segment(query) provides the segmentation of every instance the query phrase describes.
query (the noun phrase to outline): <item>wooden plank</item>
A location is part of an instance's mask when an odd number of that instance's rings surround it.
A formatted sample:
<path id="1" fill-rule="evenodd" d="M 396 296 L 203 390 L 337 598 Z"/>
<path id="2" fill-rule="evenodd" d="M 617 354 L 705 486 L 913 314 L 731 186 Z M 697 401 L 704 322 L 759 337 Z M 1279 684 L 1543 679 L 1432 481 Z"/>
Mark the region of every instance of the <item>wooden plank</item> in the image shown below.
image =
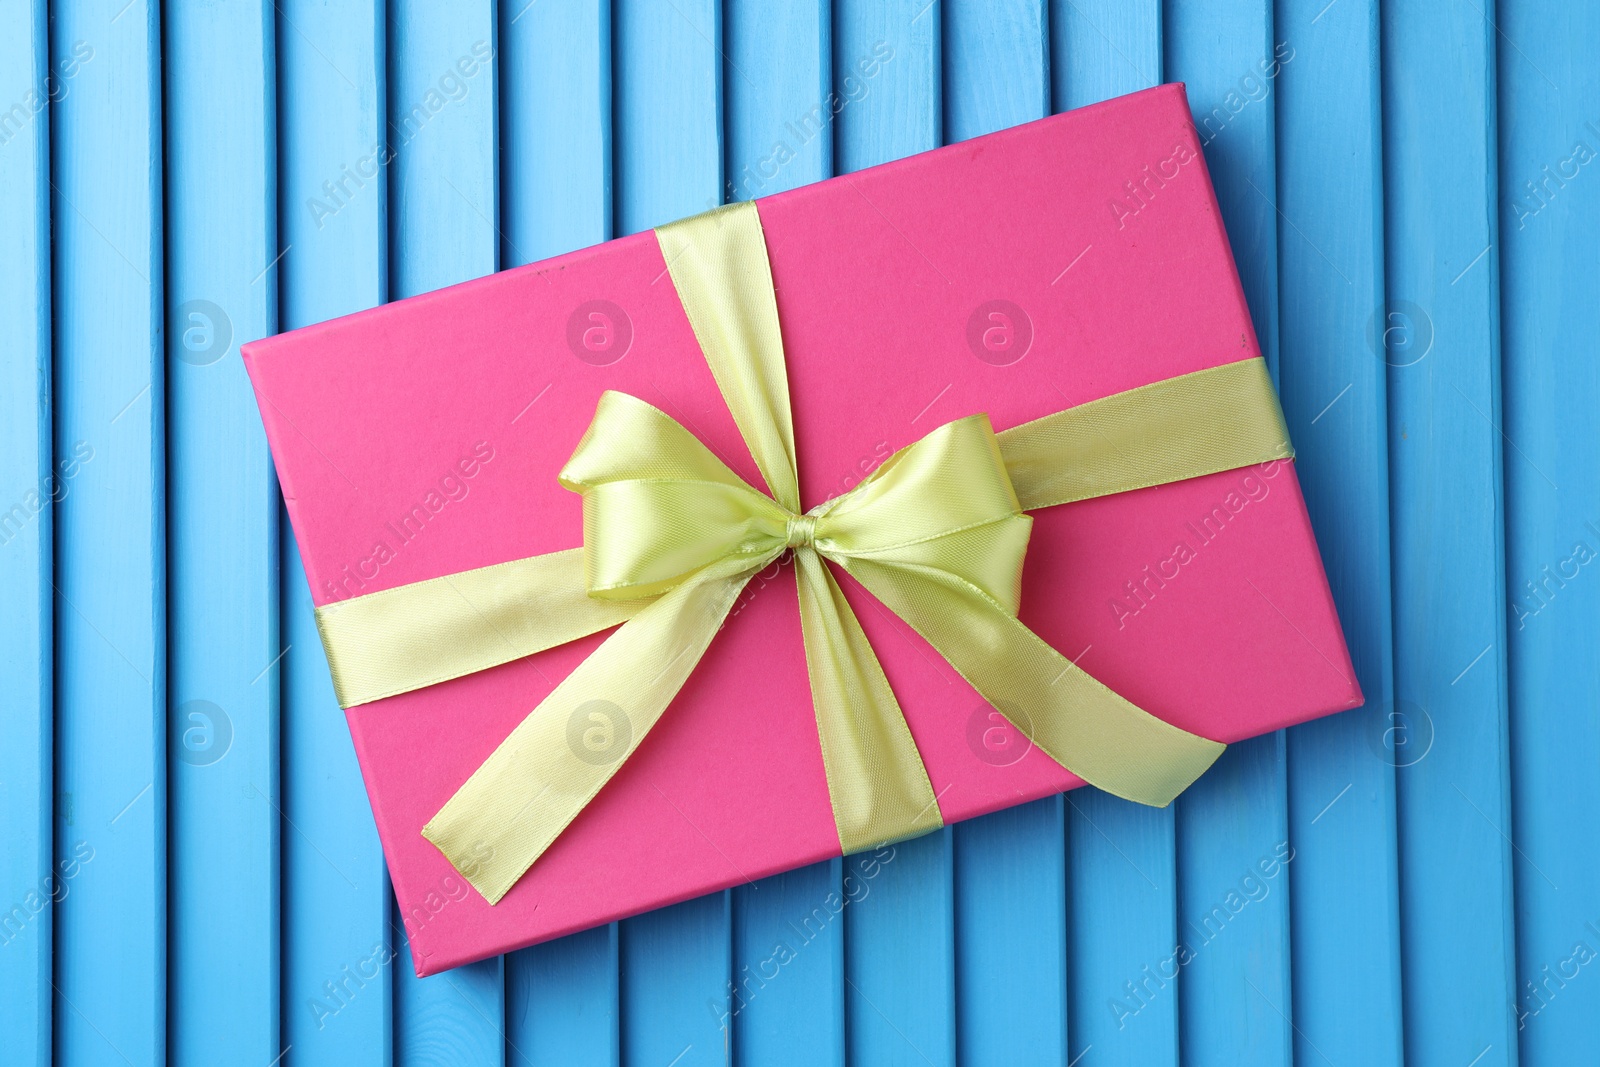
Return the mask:
<path id="1" fill-rule="evenodd" d="M 390 297 L 407 297 L 493 272 L 499 265 L 500 234 L 497 153 L 498 44 L 495 5 L 485 0 L 456 0 L 446 3 L 401 0 L 387 5 L 387 140 L 394 157 L 388 171 Z M 401 949 L 394 971 L 394 1058 L 400 1064 L 499 1065 L 505 1057 L 503 957 L 496 957 L 427 979 L 416 979 L 408 943 Z M 397 913 L 390 920 L 397 936 L 402 924 Z"/>
<path id="2" fill-rule="evenodd" d="M 1382 324 L 1388 343 L 1378 345 L 1388 365 L 1396 701 L 1386 712 L 1398 787 L 1405 1054 L 1410 1063 L 1516 1064 L 1516 996 L 1511 843 L 1503 833 L 1510 805 L 1500 434 L 1485 416 L 1500 409 L 1494 28 L 1472 7 L 1398 1 L 1383 7 L 1387 309 Z"/>
<path id="3" fill-rule="evenodd" d="M 976 0 L 944 0 L 942 4 L 944 50 L 943 93 L 945 142 L 952 143 L 1045 116 L 1051 109 L 1049 17 L 1044 0 L 1006 0 L 1002 3 L 981 3 Z"/>
<path id="4" fill-rule="evenodd" d="M 960 824 L 953 828 L 957 1057 L 961 1063 L 1065 1062 L 1066 1037 L 1065 880 L 1064 812 L 1060 796 Z M 947 0 L 942 6 L 944 43 L 944 139 L 951 143 L 1047 115 L 1050 111 L 1049 42 L 1046 6 L 1037 0 L 997 4 Z"/>
<path id="5" fill-rule="evenodd" d="M 855 872 L 856 857 L 851 857 L 851 875 L 845 876 L 844 860 L 838 859 L 770 877 L 734 889 L 731 903 L 732 941 L 734 1063 L 752 1066 L 791 1063 L 797 1049 L 803 1049 L 807 1064 L 843 1066 L 845 1062 L 844 969 L 845 913 L 853 896 L 858 897 L 866 885 Z"/>
<path id="6" fill-rule="evenodd" d="M 389 172 L 390 296 L 397 300 L 493 272 L 499 267 L 499 224 L 497 157 L 498 37 L 493 4 L 485 0 L 457 0 L 430 5 L 419 0 L 398 0 L 388 6 L 387 144 L 394 157 Z"/>
<path id="7" fill-rule="evenodd" d="M 620 953 L 622 1024 L 621 1043 L 623 1063 L 670 1063 L 677 1067 L 726 1064 L 733 1058 L 734 990 L 731 968 L 731 894 L 725 890 L 625 920 L 620 926 Z"/>
<path id="8" fill-rule="evenodd" d="M 511 0 L 500 9 L 501 138 L 503 267 L 517 266 L 604 241 L 612 237 L 612 41 L 610 4 L 597 0 L 557 4 Z"/>
<path id="9" fill-rule="evenodd" d="M 954 861 L 952 828 L 948 828 L 896 846 L 873 867 L 854 859 L 856 876 L 869 889 L 846 910 L 845 968 L 847 991 L 847 1062 L 920 1067 L 956 1064 Z"/>
<path id="10" fill-rule="evenodd" d="M 942 139 L 942 8 L 937 0 L 877 0 L 835 0 L 833 25 L 835 92 L 849 102 L 840 106 L 834 129 L 835 170 L 842 174 L 938 147 Z M 844 79 L 853 75 L 861 84 L 859 91 Z"/>
<path id="11" fill-rule="evenodd" d="M 387 878 L 382 853 L 343 714 L 338 706 L 316 629 L 310 592 L 287 516 L 282 514 L 282 705 L 283 875 L 283 1040 L 295 1064 L 388 1065 L 391 1051 L 391 981 L 394 953 L 389 927 Z M 387 270 L 383 137 L 383 21 L 381 5 L 368 3 L 332 7 L 307 0 L 287 0 L 278 5 L 280 237 L 288 251 L 278 265 L 281 328 L 297 328 L 376 305 L 384 299 Z"/>
<path id="12" fill-rule="evenodd" d="M 594 0 L 563 4 L 517 2 L 500 6 L 501 145 L 502 157 L 502 264 L 510 268 L 609 239 L 611 235 L 611 5 Z M 506 958 L 507 1061 L 512 1064 L 611 1067 L 619 1062 L 618 930 L 612 925 L 510 954 Z"/>
<path id="13" fill-rule="evenodd" d="M 626 235 L 716 207 L 724 201 L 722 104 L 724 55 L 721 4 L 718 0 L 616 0 L 613 6 L 615 74 L 613 81 L 615 232 Z"/>
<path id="14" fill-rule="evenodd" d="M 1401 1060 L 1398 885 L 1394 767 L 1374 752 L 1386 729 L 1382 708 L 1393 698 L 1385 363 L 1368 342 L 1368 330 L 1384 301 L 1377 13 L 1373 0 L 1348 0 L 1323 9 L 1279 6 L 1277 36 L 1296 50 L 1278 78 L 1281 389 L 1303 489 L 1367 707 L 1294 728 L 1289 733 L 1294 1008 L 1274 1002 L 1296 1025 L 1296 1059 L 1383 1065 Z"/>
<path id="15" fill-rule="evenodd" d="M 834 81 L 830 5 L 824 0 L 810 0 L 777 8 L 756 0 L 727 0 L 724 13 L 725 160 L 725 198 L 730 201 L 750 200 L 824 179 L 833 175 L 834 107 Z"/>
<path id="16" fill-rule="evenodd" d="M 1231 746 L 1200 782 L 1188 789 L 1177 812 L 1178 944 L 1180 1047 L 1185 1065 L 1287 1065 L 1293 1063 L 1293 1030 L 1287 1013 L 1291 992 L 1289 868 L 1294 856 L 1287 829 L 1286 739 L 1282 731 Z M 1125 1006 L 1141 1010 L 1138 998 Z"/>
<path id="17" fill-rule="evenodd" d="M 1067 1003 L 1071 1026 L 1070 1055 L 1118 1064 L 1177 1063 L 1178 983 L 1174 981 L 1177 957 L 1175 828 L 1171 809 L 1147 809 L 1088 787 L 1068 794 L 1068 923 L 1071 981 Z"/>
<path id="18" fill-rule="evenodd" d="M 1281 732 L 1237 744 L 1177 802 L 1178 943 L 1184 947 L 1179 1000 L 1181 1046 L 1186 1065 L 1286 1066 L 1292 1062 L 1292 1028 L 1270 1005 L 1290 1003 L 1289 880 L 1282 859 L 1289 856 L 1285 735 Z M 1272 5 L 1266 0 L 1171 0 L 1163 11 L 1166 78 L 1186 82 L 1196 126 L 1229 235 L 1262 352 L 1274 374 L 1278 364 L 1277 215 L 1267 198 L 1276 198 L 1275 85 L 1285 61 L 1292 62 L 1293 46 L 1274 38 Z M 1249 982 L 1259 987 L 1265 997 L 1250 992 Z"/>
<path id="19" fill-rule="evenodd" d="M 764 879 L 732 890 L 732 972 L 737 991 L 733 1006 L 734 1062 L 751 1065 L 785 1063 L 802 1047 L 810 1064 L 843 1066 L 845 1054 L 844 952 L 846 892 L 843 861 L 833 860 Z M 750 200 L 830 177 L 833 169 L 832 54 L 829 4 L 817 0 L 777 7 L 755 0 L 727 0 L 724 10 L 725 199 Z"/>
<path id="20" fill-rule="evenodd" d="M 60 7 L 52 16 L 50 59 L 64 86 L 51 110 L 54 256 L 54 447 L 58 458 L 79 457 L 77 472 L 56 508 L 56 856 L 83 858 L 55 915 L 55 1055 L 61 1063 L 128 1062 L 143 1067 L 167 1062 L 167 590 L 162 279 L 161 31 L 154 5 L 108 0 Z"/>
<path id="21" fill-rule="evenodd" d="M 1068 996 L 1067 983 L 1068 920 L 1063 799 L 1057 795 L 959 824 L 954 829 L 957 1062 L 964 1064 L 1067 1063 Z"/>
<path id="22" fill-rule="evenodd" d="M 614 229 L 621 236 L 715 207 L 723 201 L 722 91 L 724 72 L 721 5 L 714 0 L 618 0 L 613 6 L 613 168 Z M 622 922 L 620 933 L 623 1062 L 668 1063 L 681 1067 L 727 1063 L 732 1055 L 731 897 L 724 891 Z"/>
<path id="23" fill-rule="evenodd" d="M 1162 81 L 1161 14 L 1159 0 L 1135 0 L 1126 4 L 1113 0 L 1051 0 L 1052 93 L 1055 111 L 1067 110 L 1155 85 Z"/>
<path id="24" fill-rule="evenodd" d="M 506 986 L 507 1062 L 516 1065 L 559 1065 L 563 1067 L 602 1067 L 620 1062 L 618 925 L 614 923 L 511 954 L 506 959 Z"/>
<path id="25" fill-rule="evenodd" d="M 1162 975 L 1175 955 L 1177 890 L 1174 809 L 1147 809 L 1088 787 L 1068 795 L 1069 940 L 1071 984 L 1067 998 L 1072 1058 L 1091 1054 L 1096 1063 L 1177 1063 L 1177 1000 L 1175 985 Z M 1062 111 L 1152 85 L 1162 80 L 1161 11 L 1156 0 L 1127 4 L 1100 1 L 1065 3 L 1054 7 L 1052 48 L 1055 108 Z"/>
<path id="26" fill-rule="evenodd" d="M 1168 0 L 1163 15 L 1165 81 L 1185 81 L 1199 138 L 1224 219 L 1262 354 L 1275 375 L 1278 367 L 1278 224 L 1276 212 L 1257 190 L 1275 195 L 1277 81 L 1285 66 L 1293 62 L 1295 46 L 1276 36 L 1270 0 Z"/>
<path id="27" fill-rule="evenodd" d="M 956 1052 L 953 830 L 948 829 L 894 846 L 891 858 L 856 874 L 871 891 L 855 899 L 845 914 L 846 1037 L 848 1062 L 893 1065 L 954 1065 Z M 845 173 L 937 147 L 942 141 L 941 71 L 942 11 L 938 2 L 900 0 L 890 3 L 841 0 L 834 5 L 834 92 L 842 101 L 834 125 L 835 168 Z"/>
<path id="28" fill-rule="evenodd" d="M 1547 5 L 1508 0 L 1498 6 L 1497 48 L 1501 283 L 1507 589 L 1517 951 L 1517 1016 L 1522 1064 L 1572 1063 L 1600 1040 L 1600 986 L 1585 973 L 1600 947 L 1600 855 L 1592 845 L 1600 824 L 1600 781 L 1592 771 L 1600 760 L 1600 663 L 1593 651 L 1600 626 L 1600 594 L 1589 565 L 1600 545 L 1600 455 L 1591 447 L 1600 417 L 1593 328 L 1600 287 L 1592 253 L 1600 236 L 1600 191 L 1589 172 L 1600 144 L 1600 70 L 1594 62 L 1600 15 L 1594 5 Z M 1486 809 L 1470 816 L 1506 828 L 1506 812 Z"/>
<path id="29" fill-rule="evenodd" d="M 279 1054 L 279 750 L 278 503 L 265 436 L 237 346 L 276 330 L 278 245 L 275 177 L 274 24 L 269 3 L 247 3 L 218 8 L 189 2 L 168 8 L 163 25 L 165 66 L 169 549 L 169 682 L 172 693 L 169 1057 L 175 1064 L 270 1061 Z"/>
<path id="30" fill-rule="evenodd" d="M 68 482 L 58 477 L 52 455 L 50 279 L 50 162 L 48 102 L 57 91 L 43 0 L 8 0 L 0 5 L 0 108 L 0 189 L 0 461 L 0 617 L 7 618 L 7 637 L 0 645 L 0 734 L 10 739 L 10 756 L 0 770 L 0 810 L 8 815 L 7 844 L 0 856 L 0 1028 L 11 1037 L 9 1053 L 18 1065 L 46 1065 L 51 1060 L 53 906 L 66 873 L 53 867 L 53 504 Z"/>

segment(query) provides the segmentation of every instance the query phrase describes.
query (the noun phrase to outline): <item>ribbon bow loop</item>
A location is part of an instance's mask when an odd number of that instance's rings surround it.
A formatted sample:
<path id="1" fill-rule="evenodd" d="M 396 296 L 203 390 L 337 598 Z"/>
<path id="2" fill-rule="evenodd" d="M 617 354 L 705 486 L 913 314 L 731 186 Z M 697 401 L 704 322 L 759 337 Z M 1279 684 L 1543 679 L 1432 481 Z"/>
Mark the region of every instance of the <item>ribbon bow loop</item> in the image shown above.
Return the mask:
<path id="1" fill-rule="evenodd" d="M 609 391 L 602 395 L 595 417 L 561 475 L 562 485 L 583 495 L 584 514 L 585 576 L 590 597 L 628 600 L 657 596 L 714 566 L 729 574 L 758 571 L 784 550 L 789 513 L 769 497 L 753 489 L 680 424 L 659 409 L 625 393 Z"/>
<path id="2" fill-rule="evenodd" d="M 914 575 L 924 568 L 947 573 L 981 589 L 1015 615 L 1020 597 L 1021 574 L 1032 520 L 1022 513 L 987 415 L 975 415 L 948 423 L 898 452 L 850 492 L 818 509 L 817 550 L 853 573 L 864 562 L 900 568 Z"/>

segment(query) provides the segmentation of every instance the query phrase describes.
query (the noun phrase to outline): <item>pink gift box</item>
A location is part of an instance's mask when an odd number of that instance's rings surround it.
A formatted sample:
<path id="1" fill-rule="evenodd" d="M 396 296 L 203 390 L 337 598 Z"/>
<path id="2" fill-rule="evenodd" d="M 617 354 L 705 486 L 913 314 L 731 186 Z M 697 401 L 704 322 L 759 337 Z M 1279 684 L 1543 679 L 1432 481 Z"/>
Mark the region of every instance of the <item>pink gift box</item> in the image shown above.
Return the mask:
<path id="1" fill-rule="evenodd" d="M 1170 84 L 759 201 L 787 352 L 804 508 L 846 491 L 894 451 L 948 420 L 986 411 L 997 430 L 1153 381 L 1258 355 L 1258 348 L 1182 87 Z M 607 388 L 631 393 L 671 413 L 752 484 L 762 484 L 694 339 L 653 234 L 647 232 L 244 346 L 285 497 L 317 604 L 581 544 L 581 500 L 555 480 Z M 807 679 L 792 567 L 777 564 L 755 578 L 681 694 L 631 760 L 498 906 L 475 894 L 419 831 L 510 731 L 605 635 L 346 712 L 419 973 L 423 975 L 839 855 Z M 1292 462 L 1278 462 L 1035 512 L 1020 618 L 1052 645 L 1132 702 L 1188 730 L 1225 742 L 1247 738 L 1361 703 Z M 1083 784 L 1010 727 L 914 632 L 836 570 L 899 698 L 948 824 Z"/>

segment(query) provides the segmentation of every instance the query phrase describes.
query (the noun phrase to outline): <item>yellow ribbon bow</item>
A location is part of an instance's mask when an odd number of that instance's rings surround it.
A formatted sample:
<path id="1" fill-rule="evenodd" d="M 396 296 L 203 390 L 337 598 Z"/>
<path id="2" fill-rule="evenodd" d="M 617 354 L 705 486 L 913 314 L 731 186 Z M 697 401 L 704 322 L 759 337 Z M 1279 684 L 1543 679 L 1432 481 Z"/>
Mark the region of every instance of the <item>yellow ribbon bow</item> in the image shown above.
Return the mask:
<path id="1" fill-rule="evenodd" d="M 1025 711 L 1012 723 L 1040 749 L 1084 780 L 1131 800 L 1164 806 L 1208 767 L 1225 746 L 1166 723 L 1110 691 L 1030 631 L 1017 617 L 1031 509 L 1292 457 L 1275 394 L 1259 357 L 1181 376 L 1060 412 L 996 435 L 983 414 L 952 421 L 898 452 L 851 491 L 802 513 L 782 340 L 757 207 L 742 203 L 658 229 L 658 240 L 691 325 L 771 497 L 748 485 L 670 416 L 629 395 L 607 391 L 560 481 L 584 497 L 584 547 L 467 572 L 324 606 L 317 616 L 344 706 L 466 674 L 626 621 L 533 710 L 422 830 L 491 904 L 503 897 L 631 755 L 682 687 L 752 576 L 789 550 L 794 553 L 806 659 L 827 781 L 842 851 L 851 853 L 942 826 L 935 792 L 883 670 L 824 558 L 839 566 L 923 637 L 992 705 Z M 598 754 L 573 739 L 589 715 L 608 732 Z"/>

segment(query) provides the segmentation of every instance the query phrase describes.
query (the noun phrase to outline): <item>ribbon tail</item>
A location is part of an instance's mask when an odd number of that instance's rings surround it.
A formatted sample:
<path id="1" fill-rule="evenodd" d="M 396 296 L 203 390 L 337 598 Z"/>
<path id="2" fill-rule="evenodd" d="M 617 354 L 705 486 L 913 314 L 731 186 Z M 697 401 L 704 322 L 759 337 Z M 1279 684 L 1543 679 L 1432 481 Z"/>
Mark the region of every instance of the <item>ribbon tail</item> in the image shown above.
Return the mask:
<path id="1" fill-rule="evenodd" d="M 1169 724 L 1119 696 L 1039 638 L 988 592 L 944 569 L 922 563 L 854 557 L 839 562 L 892 611 L 922 635 L 974 688 L 1046 754 L 1087 782 L 1125 799 L 1153 806 L 1166 806 L 1216 760 L 1226 746 Z M 994 534 L 982 528 L 946 537 L 943 551 L 978 551 Z"/>
<path id="2" fill-rule="evenodd" d="M 899 705 L 866 636 L 837 583 L 815 551 L 805 547 L 796 552 L 797 580 L 807 666 L 829 793 L 843 853 L 850 854 L 927 833 L 944 825 L 933 788 Z"/>
<path id="3" fill-rule="evenodd" d="M 583 548 L 549 553 L 436 578 L 327 604 L 316 609 L 316 621 L 323 641 L 340 707 L 348 708 L 476 672 L 567 643 L 625 621 L 642 610 L 649 600 L 600 600 L 587 595 Z"/>
<path id="4" fill-rule="evenodd" d="M 421 831 L 490 904 L 496 904 L 590 802 L 635 750 L 688 679 L 753 573 L 749 559 L 733 558 L 661 596 L 620 627 L 533 709 Z"/>

